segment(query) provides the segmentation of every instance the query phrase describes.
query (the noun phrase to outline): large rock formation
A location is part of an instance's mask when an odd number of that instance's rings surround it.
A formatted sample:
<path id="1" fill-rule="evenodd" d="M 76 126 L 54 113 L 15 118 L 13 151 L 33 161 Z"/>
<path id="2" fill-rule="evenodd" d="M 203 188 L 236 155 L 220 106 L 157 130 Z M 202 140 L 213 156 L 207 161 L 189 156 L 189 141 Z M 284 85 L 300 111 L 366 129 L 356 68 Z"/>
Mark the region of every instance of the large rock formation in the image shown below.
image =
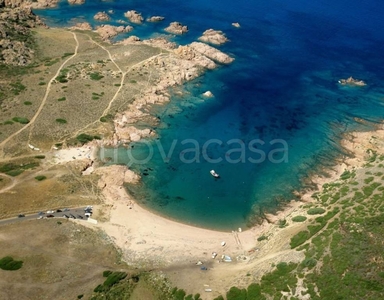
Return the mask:
<path id="1" fill-rule="evenodd" d="M 198 52 L 190 46 L 186 45 L 187 46 L 179 46 L 176 50 L 175 48 L 174 52 L 180 59 L 191 61 L 200 66 L 204 68 L 211 69 L 215 69 L 216 65 L 212 60 Z"/>
<path id="2" fill-rule="evenodd" d="M 199 42 L 194 42 L 189 45 L 194 49 L 194 50 L 206 56 L 207 57 L 220 63 L 227 64 L 231 63 L 234 59 L 229 56 L 226 54 L 213 47 L 203 43 Z"/>
<path id="3" fill-rule="evenodd" d="M 34 53 L 33 48 L 33 38 L 29 29 L 40 25 L 44 25 L 42 21 L 35 15 L 33 13 L 30 8 L 25 6 L 22 1 L 6 1 L 0 0 L 0 62 L 5 64 L 19 66 L 27 65 L 32 61 Z"/>
<path id="4" fill-rule="evenodd" d="M 105 12 L 98 12 L 94 17 L 95 20 L 102 21 L 109 21 L 110 19 L 109 15 Z"/>
<path id="5" fill-rule="evenodd" d="M 85 0 L 68 0 L 68 3 L 72 5 L 77 4 L 75 5 L 80 5 L 85 3 Z"/>
<path id="6" fill-rule="evenodd" d="M 172 22 L 166 29 L 165 27 L 165 31 L 167 31 L 167 32 L 179 35 L 181 35 L 188 32 L 188 27 L 178 22 Z"/>
<path id="7" fill-rule="evenodd" d="M 226 43 L 228 40 L 223 32 L 218 30 L 208 29 L 203 34 L 199 39 L 200 41 L 217 45 L 220 45 Z"/>
<path id="8" fill-rule="evenodd" d="M 140 13 L 134 10 L 130 10 L 125 13 L 124 16 L 129 19 L 129 21 L 133 23 L 140 24 L 143 22 L 143 18 Z"/>

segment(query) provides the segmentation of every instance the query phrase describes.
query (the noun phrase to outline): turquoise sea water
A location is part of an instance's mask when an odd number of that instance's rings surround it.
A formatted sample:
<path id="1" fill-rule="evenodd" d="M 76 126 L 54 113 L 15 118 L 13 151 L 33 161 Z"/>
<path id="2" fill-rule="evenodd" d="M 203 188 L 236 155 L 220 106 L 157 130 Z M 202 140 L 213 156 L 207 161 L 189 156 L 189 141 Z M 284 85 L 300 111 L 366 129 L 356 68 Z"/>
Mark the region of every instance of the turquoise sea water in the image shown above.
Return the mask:
<path id="1" fill-rule="evenodd" d="M 142 174 L 142 184 L 128 188 L 143 205 L 173 219 L 200 226 L 225 230 L 245 226 L 251 223 L 253 215 L 275 207 L 280 203 L 292 198 L 292 191 L 303 188 L 303 179 L 325 166 L 329 166 L 342 152 L 338 144 L 342 133 L 352 130 L 364 130 L 369 128 L 355 122 L 356 117 L 373 123 L 381 121 L 384 115 L 383 96 L 383 46 L 384 4 L 377 0 L 359 1 L 354 0 L 274 1 L 189 1 L 115 1 L 94 1 L 78 6 L 71 6 L 62 1 L 58 8 L 35 11 L 51 26 L 67 26 L 80 21 L 88 21 L 94 25 L 93 16 L 98 11 L 114 10 L 111 23 L 124 18 L 123 13 L 134 8 L 145 16 L 158 15 L 166 16 L 165 22 L 136 25 L 133 34 L 143 38 L 164 34 L 163 29 L 172 21 L 181 21 L 191 29 L 185 36 L 173 38 L 182 45 L 197 39 L 208 28 L 223 30 L 230 40 L 221 50 L 235 57 L 235 62 L 210 72 L 185 86 L 183 96 L 175 94 L 171 103 L 164 107 L 154 107 L 152 112 L 162 120 L 156 129 L 160 139 L 147 142 L 154 148 L 153 157 L 144 164 L 137 163 L 130 166 Z M 148 144 L 141 142 L 135 144 L 131 152 L 121 148 L 116 154 L 112 149 L 102 154 L 117 157 L 116 163 L 131 163 L 128 154 L 137 159 L 149 157 Z M 258 149 L 267 155 L 282 148 L 283 143 L 271 144 L 276 139 L 286 142 L 288 153 L 279 152 L 260 163 L 251 163 L 246 159 L 262 157 L 247 147 L 253 140 L 263 141 L 264 145 L 258 144 Z M 342 87 L 336 81 L 350 76 L 365 80 L 369 85 L 361 88 Z M 218 140 L 207 148 L 209 158 L 223 158 L 220 163 L 210 163 L 202 156 L 203 144 L 213 139 Z M 228 144 L 232 139 L 241 140 L 246 147 L 245 162 L 232 163 L 239 155 L 240 143 Z M 199 147 L 200 161 L 191 163 L 184 161 L 195 157 L 193 152 L 187 152 L 194 146 L 192 139 Z M 174 143 L 175 147 L 169 161 L 164 161 L 158 145 L 168 153 Z M 214 98 L 205 101 L 201 94 L 208 90 L 212 91 Z M 213 168 L 222 177 L 216 180 L 208 172 Z M 242 28 L 233 28 L 231 22 L 239 22 Z M 287 160 L 276 164 L 286 154 Z"/>

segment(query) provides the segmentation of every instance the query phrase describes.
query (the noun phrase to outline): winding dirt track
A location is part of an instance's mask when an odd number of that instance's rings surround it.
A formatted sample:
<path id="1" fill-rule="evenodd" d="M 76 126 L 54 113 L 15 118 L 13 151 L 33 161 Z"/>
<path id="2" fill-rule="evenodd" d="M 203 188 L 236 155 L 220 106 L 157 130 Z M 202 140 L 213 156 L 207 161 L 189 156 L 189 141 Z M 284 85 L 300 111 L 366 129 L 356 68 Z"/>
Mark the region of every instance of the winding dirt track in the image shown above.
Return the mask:
<path id="1" fill-rule="evenodd" d="M 47 86 L 45 94 L 41 103 L 38 109 L 35 114 L 30 121 L 30 122 L 20 129 L 14 133 L 10 135 L 10 136 L 0 143 L 0 149 L 3 150 L 5 144 L 7 143 L 16 136 L 23 131 L 28 128 L 31 127 L 29 137 L 27 143 L 29 144 L 33 127 L 34 123 L 38 117 L 45 105 L 50 91 L 51 90 L 51 86 L 56 77 L 59 75 L 62 69 L 66 63 L 76 56 L 78 52 L 79 44 L 76 34 L 73 32 L 71 32 L 73 35 L 76 42 L 76 45 L 74 54 L 66 59 L 61 65 L 55 74 L 50 80 Z"/>

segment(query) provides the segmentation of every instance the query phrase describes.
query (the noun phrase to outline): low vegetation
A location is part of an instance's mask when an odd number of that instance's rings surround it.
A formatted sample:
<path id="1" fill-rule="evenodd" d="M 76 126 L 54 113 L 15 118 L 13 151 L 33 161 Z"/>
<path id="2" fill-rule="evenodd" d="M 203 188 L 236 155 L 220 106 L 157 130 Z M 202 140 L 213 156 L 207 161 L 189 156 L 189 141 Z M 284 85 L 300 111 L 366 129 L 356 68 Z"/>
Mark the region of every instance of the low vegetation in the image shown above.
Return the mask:
<path id="1" fill-rule="evenodd" d="M 7 256 L 0 259 L 0 269 L 9 271 L 13 271 L 18 270 L 22 267 L 23 263 L 23 261 L 18 261 L 14 260 L 11 256 Z"/>
<path id="2" fill-rule="evenodd" d="M 17 176 L 24 172 L 26 170 L 35 168 L 39 166 L 39 163 L 36 161 L 30 161 L 32 162 L 20 163 L 21 164 L 13 163 L 7 163 L 0 165 L 0 172 L 3 173 L 4 173 L 10 176 Z"/>
<path id="3" fill-rule="evenodd" d="M 100 140 L 101 138 L 100 136 L 96 135 L 90 135 L 83 133 L 79 135 L 75 138 L 82 144 L 84 144 L 89 142 L 95 139 Z"/>
<path id="4" fill-rule="evenodd" d="M 42 181 L 46 179 L 47 179 L 47 177 L 43 175 L 39 175 L 34 178 L 38 181 Z"/>
<path id="5" fill-rule="evenodd" d="M 11 119 L 14 120 L 12 121 L 22 124 L 28 124 L 29 122 L 29 120 L 27 118 L 23 117 L 15 117 Z"/>

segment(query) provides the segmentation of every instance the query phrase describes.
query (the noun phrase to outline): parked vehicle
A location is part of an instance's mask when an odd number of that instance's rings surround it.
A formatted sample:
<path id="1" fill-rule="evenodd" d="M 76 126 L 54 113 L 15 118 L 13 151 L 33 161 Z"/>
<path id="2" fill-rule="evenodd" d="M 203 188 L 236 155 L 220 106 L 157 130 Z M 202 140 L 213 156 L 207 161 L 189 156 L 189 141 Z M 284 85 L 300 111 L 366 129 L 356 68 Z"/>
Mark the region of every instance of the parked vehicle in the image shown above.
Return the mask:
<path id="1" fill-rule="evenodd" d="M 41 211 L 37 214 L 40 215 L 41 217 L 41 215 L 45 214 L 45 213 Z"/>
<path id="2" fill-rule="evenodd" d="M 50 214 L 45 217 L 49 218 L 53 218 L 55 216 L 51 214 Z"/>
<path id="3" fill-rule="evenodd" d="M 77 216 L 82 219 L 83 219 L 83 216 L 79 215 Z"/>
<path id="4" fill-rule="evenodd" d="M 19 214 L 18 217 L 19 218 L 25 217 L 25 215 L 23 214 Z"/>
<path id="5" fill-rule="evenodd" d="M 62 212 L 62 210 L 61 209 L 57 209 L 56 212 Z"/>
<path id="6" fill-rule="evenodd" d="M 53 210 L 49 210 L 45 213 L 50 214 L 52 214 L 56 212 Z"/>

